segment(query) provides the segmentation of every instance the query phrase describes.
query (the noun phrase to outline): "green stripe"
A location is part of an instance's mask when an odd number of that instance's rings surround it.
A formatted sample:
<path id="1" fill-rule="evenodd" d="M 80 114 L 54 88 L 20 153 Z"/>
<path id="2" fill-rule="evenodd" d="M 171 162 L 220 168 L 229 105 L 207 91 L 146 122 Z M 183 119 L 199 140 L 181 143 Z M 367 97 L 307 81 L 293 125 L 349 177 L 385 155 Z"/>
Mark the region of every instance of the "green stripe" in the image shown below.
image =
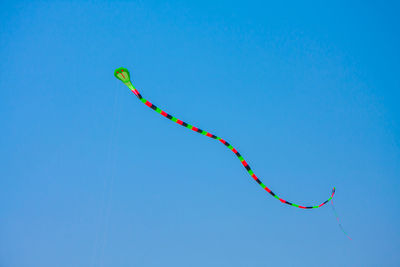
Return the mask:
<path id="1" fill-rule="evenodd" d="M 292 206 L 297 207 L 299 207 L 299 205 L 292 203 Z"/>
<path id="2" fill-rule="evenodd" d="M 264 188 L 264 190 L 266 186 L 262 183 L 260 183 L 260 186 Z"/>
<path id="3" fill-rule="evenodd" d="M 240 161 L 243 161 L 245 159 L 241 156 L 238 157 Z"/>
<path id="4" fill-rule="evenodd" d="M 209 133 L 203 130 L 201 134 L 203 135 L 207 135 L 205 134 Z"/>
<path id="5" fill-rule="evenodd" d="M 230 145 L 227 147 L 232 150 L 234 148 L 232 147 L 234 146 Z"/>
<path id="6" fill-rule="evenodd" d="M 156 112 L 161 113 L 163 111 L 157 107 L 156 110 Z"/>
<path id="7" fill-rule="evenodd" d="M 170 119 L 175 122 L 177 122 L 177 118 L 173 117 Z"/>
<path id="8" fill-rule="evenodd" d="M 247 172 L 251 175 L 253 175 L 254 174 L 252 170 L 251 169 Z"/>
<path id="9" fill-rule="evenodd" d="M 311 208 L 319 208 L 319 206 L 314 206 Z"/>
<path id="10" fill-rule="evenodd" d="M 188 123 L 186 127 L 190 129 L 192 129 L 193 126 L 189 124 Z"/>
<path id="11" fill-rule="evenodd" d="M 146 99 L 142 98 L 139 100 L 145 104 L 147 101 Z"/>

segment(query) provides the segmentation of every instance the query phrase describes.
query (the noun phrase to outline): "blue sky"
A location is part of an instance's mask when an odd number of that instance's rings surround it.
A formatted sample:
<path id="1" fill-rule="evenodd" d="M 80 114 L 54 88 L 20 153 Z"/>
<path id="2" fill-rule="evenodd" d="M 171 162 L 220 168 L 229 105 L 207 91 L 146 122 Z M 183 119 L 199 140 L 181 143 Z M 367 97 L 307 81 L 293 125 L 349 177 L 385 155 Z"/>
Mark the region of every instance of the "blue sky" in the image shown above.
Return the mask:
<path id="1" fill-rule="evenodd" d="M 400 212 L 400 128 L 399 5 L 393 1 L 338 1 L 327 3 L 291 1 L 280 4 L 261 1 L 38 1 L 5 1 L 0 4 L 0 219 L 0 267 L 60 266 L 216 266 L 398 266 L 400 262 Z M 345 229 L 354 240 L 349 241 L 340 230 L 330 205 L 314 210 L 302 210 L 284 205 L 264 192 L 249 176 L 232 153 L 219 143 L 173 124 L 142 104 L 113 74 L 114 69 L 123 66 L 130 70 L 133 83 L 145 98 L 177 117 L 226 139 L 239 150 L 263 182 L 284 199 L 307 206 L 319 203 L 329 197 L 332 186 L 336 187 L 335 205 Z"/>

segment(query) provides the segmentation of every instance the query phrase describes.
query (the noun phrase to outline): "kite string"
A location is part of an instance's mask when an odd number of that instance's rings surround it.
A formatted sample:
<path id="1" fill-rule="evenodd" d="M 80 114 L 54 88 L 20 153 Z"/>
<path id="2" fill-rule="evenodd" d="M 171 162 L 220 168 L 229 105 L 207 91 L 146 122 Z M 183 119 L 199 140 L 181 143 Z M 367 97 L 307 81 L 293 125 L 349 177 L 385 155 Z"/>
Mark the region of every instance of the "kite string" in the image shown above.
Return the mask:
<path id="1" fill-rule="evenodd" d="M 336 218 L 339 226 L 341 230 L 348 238 L 348 239 L 352 240 L 352 238 L 347 234 L 342 225 L 339 219 L 339 217 L 337 213 L 334 205 L 333 200 L 331 200 L 332 208 Z"/>
<path id="2" fill-rule="evenodd" d="M 122 105 L 120 105 L 121 99 L 121 94 L 118 94 L 116 104 L 117 108 L 116 115 L 116 119 L 114 118 L 111 141 L 110 148 L 111 152 L 110 161 L 110 176 L 108 190 L 106 198 L 105 215 L 105 222 L 103 236 L 103 243 L 101 248 L 101 252 L 102 258 L 101 258 L 99 266 L 104 266 L 104 257 L 108 239 L 109 233 L 109 223 L 110 219 L 111 207 L 113 196 L 113 189 L 116 175 L 115 175 L 117 168 L 117 163 L 116 156 L 117 152 L 116 143 L 117 138 L 116 138 L 120 128 L 120 124 Z"/>
<path id="3" fill-rule="evenodd" d="M 113 187 L 115 177 L 116 163 L 116 149 L 115 144 L 116 136 L 118 132 L 120 124 L 121 104 L 120 106 L 121 98 L 121 94 L 117 92 L 114 96 L 114 104 L 113 102 L 111 121 L 112 119 L 110 135 L 108 139 L 107 150 L 107 164 L 104 166 L 106 175 L 105 175 L 103 183 L 104 188 L 103 199 L 103 205 L 101 208 L 100 217 L 102 217 L 102 220 L 97 220 L 100 225 L 96 235 L 93 251 L 92 263 L 91 266 L 102 266 L 104 262 L 104 251 L 106 246 L 108 234 L 109 223 L 109 219 L 111 207 L 110 203 L 112 199 Z"/>

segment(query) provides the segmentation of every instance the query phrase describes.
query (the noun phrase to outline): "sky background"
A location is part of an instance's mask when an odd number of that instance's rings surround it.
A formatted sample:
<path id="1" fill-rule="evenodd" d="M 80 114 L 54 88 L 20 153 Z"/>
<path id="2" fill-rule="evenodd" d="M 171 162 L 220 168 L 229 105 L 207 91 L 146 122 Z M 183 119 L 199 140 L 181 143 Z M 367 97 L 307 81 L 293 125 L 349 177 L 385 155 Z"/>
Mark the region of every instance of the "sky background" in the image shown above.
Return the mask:
<path id="1" fill-rule="evenodd" d="M 400 31 L 399 4 L 392 1 L 289 2 L 281 3 L 259 1 L 52 1 L 1 1 L 0 8 L 0 267 L 135 266 L 235 267 L 284 266 L 400 266 L 400 106 Z M 319 204 L 330 196 L 332 186 L 338 188 L 334 202 L 342 224 L 353 240 L 349 239 L 341 232 L 330 204 L 316 210 L 303 210 L 283 205 L 260 188 L 248 175 L 235 156 L 221 144 L 170 122 L 142 104 L 113 74 L 117 67 L 128 67 L 134 84 L 145 98 L 176 117 L 226 139 L 239 150 L 263 182 L 284 199 L 305 206 Z"/>

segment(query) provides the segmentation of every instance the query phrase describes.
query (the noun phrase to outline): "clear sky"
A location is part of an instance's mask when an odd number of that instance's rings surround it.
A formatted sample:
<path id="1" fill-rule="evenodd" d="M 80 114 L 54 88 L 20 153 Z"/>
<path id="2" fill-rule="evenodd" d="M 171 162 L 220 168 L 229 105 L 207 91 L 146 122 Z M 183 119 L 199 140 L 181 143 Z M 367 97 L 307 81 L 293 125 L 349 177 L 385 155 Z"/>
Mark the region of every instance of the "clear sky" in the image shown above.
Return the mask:
<path id="1" fill-rule="evenodd" d="M 400 106 L 400 30 L 399 5 L 392 1 L 364 1 L 304 2 L 294 1 L 277 4 L 273 1 L 92 1 L 1 1 L 0 9 L 0 267 L 130 266 L 157 267 L 362 266 L 400 266 Z M 353 240 L 348 240 L 339 227 L 330 204 L 316 210 L 303 210 L 284 205 L 262 190 L 247 174 L 235 156 L 221 144 L 170 122 L 141 103 L 112 73 L 119 67 L 129 68 L 134 84 L 146 99 L 179 118 L 224 138 L 239 150 L 263 182 L 284 199 L 307 206 L 317 204 L 329 197 L 333 186 L 337 188 L 334 203 L 343 225 Z"/>

